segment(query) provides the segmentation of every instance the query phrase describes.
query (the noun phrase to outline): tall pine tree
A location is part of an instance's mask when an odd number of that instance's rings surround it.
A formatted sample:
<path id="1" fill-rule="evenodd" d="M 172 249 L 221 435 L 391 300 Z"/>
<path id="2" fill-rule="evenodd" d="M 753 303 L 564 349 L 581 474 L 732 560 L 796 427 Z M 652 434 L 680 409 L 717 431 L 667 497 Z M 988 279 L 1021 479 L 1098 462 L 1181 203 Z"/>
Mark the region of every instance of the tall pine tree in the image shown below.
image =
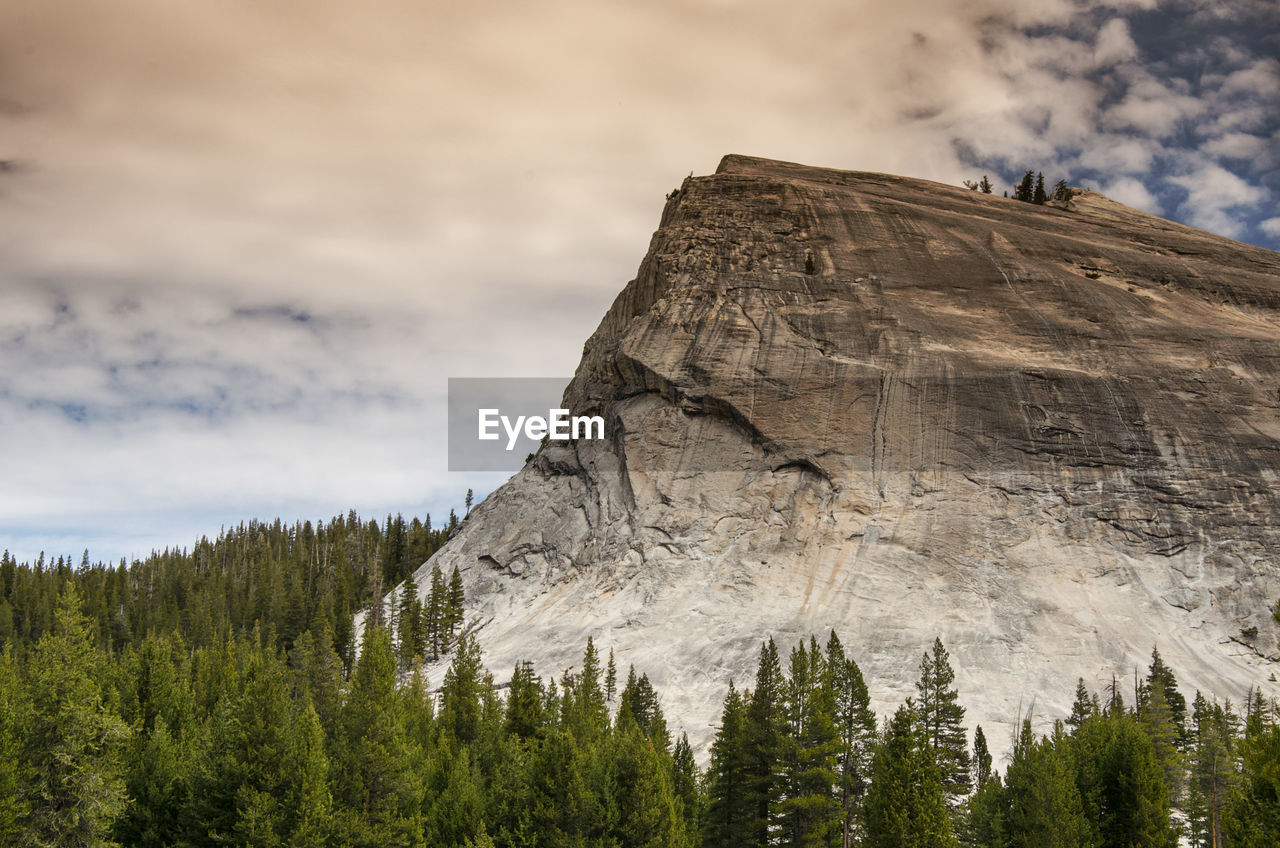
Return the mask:
<path id="1" fill-rule="evenodd" d="M 103 701 L 102 686 L 95 676 L 102 660 L 94 647 L 90 621 L 83 615 L 81 598 L 73 583 L 67 583 L 58 599 L 51 630 L 37 642 L 30 664 L 29 695 L 26 719 L 24 759 L 29 766 L 24 784 L 19 788 L 17 804 L 21 806 L 26 840 L 35 845 L 113 846 L 112 828 L 126 807 L 123 753 L 131 732 Z"/>
<path id="2" fill-rule="evenodd" d="M 841 832 L 842 810 L 835 791 L 837 756 L 840 744 L 833 718 L 835 698 L 826 675 L 824 659 L 815 641 L 807 651 L 803 641 L 792 650 L 783 706 L 784 732 L 781 749 L 779 781 L 780 799 L 775 807 L 779 830 L 778 843 L 793 848 L 818 848 L 831 844 Z"/>
<path id="3" fill-rule="evenodd" d="M 748 839 L 745 845 L 762 847 L 771 844 L 775 828 L 772 814 L 779 788 L 778 762 L 783 740 L 782 714 L 784 681 L 775 642 L 770 638 L 762 647 L 754 688 L 751 692 L 746 711 L 744 750 L 748 765 L 747 794 Z"/>
<path id="4" fill-rule="evenodd" d="M 941 773 L 944 790 L 953 807 L 971 789 L 967 739 L 964 724 L 965 709 L 959 704 L 958 692 L 954 686 L 955 675 L 950 663 L 949 656 L 940 638 L 936 638 L 931 652 L 926 652 L 922 658 L 917 689 L 918 695 L 917 708 L 927 747 L 932 751 Z"/>
<path id="5" fill-rule="evenodd" d="M 871 710 L 868 689 L 860 669 L 855 661 L 847 656 L 836 634 L 832 630 L 828 640 L 825 670 L 834 699 L 833 719 L 839 740 L 837 759 L 837 778 L 838 796 L 843 810 L 841 848 L 852 846 L 860 834 L 862 804 L 870 779 L 870 764 L 877 739 L 875 715 Z"/>
<path id="6" fill-rule="evenodd" d="M 907 704 L 898 709 L 888 724 L 883 741 L 877 748 L 872 764 L 872 779 L 865 802 L 866 844 L 882 848 L 956 848 L 957 844 L 945 799 L 941 774 L 914 706 L 909 699 Z"/>
<path id="7" fill-rule="evenodd" d="M 752 844 L 752 820 L 755 810 L 751 802 L 752 774 L 747 752 L 747 704 L 731 683 L 723 707 L 720 725 L 711 746 L 710 761 L 706 778 L 707 792 L 707 811 L 702 823 L 703 844 L 707 848 L 733 848 Z"/>

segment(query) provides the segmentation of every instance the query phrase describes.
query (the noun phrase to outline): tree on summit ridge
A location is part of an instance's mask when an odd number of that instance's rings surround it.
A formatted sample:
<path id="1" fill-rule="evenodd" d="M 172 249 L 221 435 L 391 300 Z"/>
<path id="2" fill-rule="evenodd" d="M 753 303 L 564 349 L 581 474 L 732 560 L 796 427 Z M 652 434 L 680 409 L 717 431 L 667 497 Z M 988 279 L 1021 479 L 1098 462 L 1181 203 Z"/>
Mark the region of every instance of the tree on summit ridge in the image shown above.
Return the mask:
<path id="1" fill-rule="evenodd" d="M 1018 185 L 1015 187 L 1013 197 L 1017 200 L 1024 202 L 1033 202 L 1034 196 L 1034 192 L 1035 176 L 1033 171 L 1027 170 Z"/>

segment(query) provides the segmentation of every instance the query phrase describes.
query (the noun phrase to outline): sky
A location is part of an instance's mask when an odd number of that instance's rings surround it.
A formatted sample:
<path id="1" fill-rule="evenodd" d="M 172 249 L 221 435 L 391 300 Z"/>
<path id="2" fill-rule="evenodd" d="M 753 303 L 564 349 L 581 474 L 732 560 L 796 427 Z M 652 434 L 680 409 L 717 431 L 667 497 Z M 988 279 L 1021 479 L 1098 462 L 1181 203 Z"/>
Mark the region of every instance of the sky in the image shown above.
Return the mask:
<path id="1" fill-rule="evenodd" d="M 1272 0 L 818 0 L 611 0 L 441 3 L 434 0 L 0 0 L 0 545 L 26 560 L 40 553 L 116 561 L 191 542 L 249 518 L 325 519 L 340 512 L 444 516 L 470 488 L 487 493 L 503 476 L 446 471 L 447 378 L 571 376 L 584 342 L 640 262 L 668 191 L 730 152 L 959 183 L 988 173 L 1001 191 L 1030 167 L 1153 213 L 1274 250 L 1280 238 L 1280 7 Z"/>

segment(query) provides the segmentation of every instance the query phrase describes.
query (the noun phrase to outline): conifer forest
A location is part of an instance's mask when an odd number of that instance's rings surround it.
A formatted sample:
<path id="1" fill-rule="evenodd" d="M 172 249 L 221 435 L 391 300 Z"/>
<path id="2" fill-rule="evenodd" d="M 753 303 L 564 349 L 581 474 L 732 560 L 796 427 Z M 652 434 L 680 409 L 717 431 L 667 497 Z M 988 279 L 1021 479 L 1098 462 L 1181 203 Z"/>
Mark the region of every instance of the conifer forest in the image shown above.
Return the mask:
<path id="1" fill-rule="evenodd" d="M 489 672 L 469 627 L 461 579 L 433 568 L 421 589 L 407 577 L 456 531 L 460 520 L 365 520 L 352 513 L 317 524 L 251 523 L 132 563 L 0 559 L 0 846 L 415 846 L 753 848 L 757 846 L 909 848 L 1272 848 L 1280 843 L 1280 711 L 1256 693 L 1234 703 L 1215 693 L 1184 693 L 1157 648 L 1136 680 L 1124 671 L 1100 692 L 1064 678 L 1076 691 L 1072 712 L 1049 724 L 1024 721 L 999 762 L 982 727 L 969 729 L 951 658 L 941 640 L 922 648 L 915 695 L 877 716 L 853 645 L 828 632 L 784 650 L 765 636 L 755 678 L 729 685 L 709 753 L 696 755 L 677 715 L 665 715 L 646 673 L 589 639 L 577 667 L 543 680 L 529 662 Z"/>

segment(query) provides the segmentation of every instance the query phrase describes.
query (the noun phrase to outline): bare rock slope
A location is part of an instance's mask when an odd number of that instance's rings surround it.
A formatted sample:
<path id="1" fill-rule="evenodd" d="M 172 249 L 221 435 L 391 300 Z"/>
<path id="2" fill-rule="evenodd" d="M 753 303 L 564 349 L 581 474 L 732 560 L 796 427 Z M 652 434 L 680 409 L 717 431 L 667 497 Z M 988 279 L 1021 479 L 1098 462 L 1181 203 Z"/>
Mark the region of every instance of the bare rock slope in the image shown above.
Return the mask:
<path id="1" fill-rule="evenodd" d="M 478 508 L 435 561 L 463 573 L 487 664 L 501 673 L 522 657 L 554 676 L 577 661 L 587 636 L 649 674 L 675 720 L 705 745 L 729 680 L 749 686 L 761 639 L 772 634 L 785 652 L 797 639 L 835 629 L 862 666 L 882 712 L 912 692 L 921 652 L 939 634 L 952 652 L 963 703 L 997 740 L 1019 712 L 1043 719 L 1066 714 L 1078 675 L 1096 690 L 1115 673 L 1128 681 L 1156 644 L 1186 686 L 1241 700 L 1252 685 L 1279 696 L 1280 649 L 1270 611 L 1280 594 L 1280 255 L 1151 217 L 1087 191 L 1042 207 L 914 179 L 728 156 L 713 176 L 690 178 L 669 200 L 648 253 L 590 340 L 565 398 L 566 407 L 607 417 L 611 440 L 548 447 Z"/>

